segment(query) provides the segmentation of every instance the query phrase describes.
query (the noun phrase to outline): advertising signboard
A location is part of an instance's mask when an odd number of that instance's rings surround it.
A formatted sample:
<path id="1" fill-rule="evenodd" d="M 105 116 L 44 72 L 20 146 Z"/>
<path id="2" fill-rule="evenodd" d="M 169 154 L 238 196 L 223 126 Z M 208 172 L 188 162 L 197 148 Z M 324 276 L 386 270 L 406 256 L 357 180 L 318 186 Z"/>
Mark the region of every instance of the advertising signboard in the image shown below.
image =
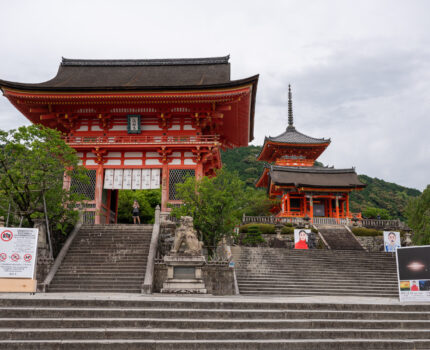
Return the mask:
<path id="1" fill-rule="evenodd" d="M 12 228 L 0 227 L 0 278 L 33 278 L 34 274 L 37 249 L 38 229 L 30 228 Z"/>
<path id="2" fill-rule="evenodd" d="M 430 246 L 416 246 L 412 247 L 399 247 L 396 252 L 399 289 L 399 293 L 400 301 L 430 301 Z"/>
<path id="3" fill-rule="evenodd" d="M 311 231 L 310 229 L 295 229 L 294 231 L 294 235 L 295 249 L 309 249 L 308 246 L 307 241 L 308 243 L 308 236 Z"/>
<path id="4" fill-rule="evenodd" d="M 398 249 L 397 248 L 401 246 L 400 239 L 400 232 L 394 231 L 385 231 L 383 232 L 384 238 L 384 251 L 387 252 L 394 252 Z"/>

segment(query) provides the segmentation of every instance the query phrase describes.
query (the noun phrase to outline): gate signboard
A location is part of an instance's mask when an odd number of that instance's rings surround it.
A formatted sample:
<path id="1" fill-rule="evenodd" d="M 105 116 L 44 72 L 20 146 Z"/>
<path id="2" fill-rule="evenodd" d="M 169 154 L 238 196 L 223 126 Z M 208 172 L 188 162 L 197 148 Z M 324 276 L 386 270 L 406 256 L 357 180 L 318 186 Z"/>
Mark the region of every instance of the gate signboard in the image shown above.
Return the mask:
<path id="1" fill-rule="evenodd" d="M 430 246 L 416 246 L 412 247 L 400 247 L 396 249 L 399 290 L 400 301 L 421 301 L 430 302 Z"/>

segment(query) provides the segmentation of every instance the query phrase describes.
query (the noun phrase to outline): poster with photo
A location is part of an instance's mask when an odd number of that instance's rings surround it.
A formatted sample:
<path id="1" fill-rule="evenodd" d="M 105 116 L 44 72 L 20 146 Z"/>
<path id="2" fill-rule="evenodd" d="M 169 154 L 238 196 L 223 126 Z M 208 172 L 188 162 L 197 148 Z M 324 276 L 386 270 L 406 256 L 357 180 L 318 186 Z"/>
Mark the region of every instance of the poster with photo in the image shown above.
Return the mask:
<path id="1" fill-rule="evenodd" d="M 419 301 L 430 302 L 430 246 L 415 246 L 413 247 L 398 247 L 396 251 L 397 265 L 399 288 L 399 297 L 401 302 L 406 301 Z"/>
<path id="2" fill-rule="evenodd" d="M 297 249 L 309 249 L 308 246 L 308 239 L 309 233 L 312 231 L 309 229 L 295 229 L 294 232 L 294 240 L 295 244 L 294 248 Z"/>
<path id="3" fill-rule="evenodd" d="M 400 232 L 394 231 L 385 231 L 383 232 L 384 240 L 384 251 L 387 252 L 396 252 L 397 248 L 401 247 L 400 236 Z"/>

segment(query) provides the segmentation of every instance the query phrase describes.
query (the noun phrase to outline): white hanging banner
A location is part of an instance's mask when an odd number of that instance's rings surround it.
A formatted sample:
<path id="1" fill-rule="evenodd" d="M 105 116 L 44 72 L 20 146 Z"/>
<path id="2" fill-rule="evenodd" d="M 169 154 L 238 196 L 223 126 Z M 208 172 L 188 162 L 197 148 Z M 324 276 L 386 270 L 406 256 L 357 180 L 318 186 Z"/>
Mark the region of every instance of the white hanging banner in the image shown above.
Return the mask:
<path id="1" fill-rule="evenodd" d="M 2 227 L 0 230 L 0 278 L 34 278 L 35 265 L 37 249 L 38 229 L 30 228 L 10 228 Z"/>
<path id="2" fill-rule="evenodd" d="M 159 189 L 160 187 L 160 169 L 151 169 L 151 189 Z"/>
<path id="3" fill-rule="evenodd" d="M 113 188 L 114 174 L 114 170 L 112 169 L 106 169 L 105 172 L 104 185 L 104 189 L 111 189 Z"/>
<path id="4" fill-rule="evenodd" d="M 123 187 L 121 188 L 126 189 L 132 189 L 132 169 L 126 169 L 124 170 Z"/>
<path id="5" fill-rule="evenodd" d="M 123 183 L 123 169 L 115 169 L 114 172 L 114 178 L 113 189 L 122 189 Z"/>
<path id="6" fill-rule="evenodd" d="M 142 173 L 141 169 L 133 169 L 132 174 L 132 189 L 141 189 L 141 177 Z"/>
<path id="7" fill-rule="evenodd" d="M 142 172 L 142 189 L 150 189 L 151 187 L 151 169 L 143 169 Z"/>

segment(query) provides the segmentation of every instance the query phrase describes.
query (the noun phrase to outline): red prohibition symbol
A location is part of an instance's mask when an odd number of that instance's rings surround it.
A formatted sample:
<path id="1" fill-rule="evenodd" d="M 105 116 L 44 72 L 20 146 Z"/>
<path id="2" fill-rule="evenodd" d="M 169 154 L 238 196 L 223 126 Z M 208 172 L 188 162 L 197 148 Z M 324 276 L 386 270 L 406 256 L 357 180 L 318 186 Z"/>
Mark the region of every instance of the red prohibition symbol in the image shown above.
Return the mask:
<path id="1" fill-rule="evenodd" d="M 32 259 L 32 255 L 30 254 L 26 254 L 24 255 L 24 259 L 26 262 L 30 262 Z"/>
<path id="2" fill-rule="evenodd" d="M 4 253 L 0 253 L 0 261 L 5 261 L 7 257 L 8 256 Z"/>
<path id="3" fill-rule="evenodd" d="M 0 235 L 0 239 L 5 242 L 7 242 L 11 240 L 12 240 L 13 236 L 13 233 L 9 230 L 5 230 L 3 231 L 2 231 Z"/>
<path id="4" fill-rule="evenodd" d="M 20 257 L 18 253 L 15 253 L 11 255 L 11 260 L 15 261 L 15 262 L 19 260 Z"/>

